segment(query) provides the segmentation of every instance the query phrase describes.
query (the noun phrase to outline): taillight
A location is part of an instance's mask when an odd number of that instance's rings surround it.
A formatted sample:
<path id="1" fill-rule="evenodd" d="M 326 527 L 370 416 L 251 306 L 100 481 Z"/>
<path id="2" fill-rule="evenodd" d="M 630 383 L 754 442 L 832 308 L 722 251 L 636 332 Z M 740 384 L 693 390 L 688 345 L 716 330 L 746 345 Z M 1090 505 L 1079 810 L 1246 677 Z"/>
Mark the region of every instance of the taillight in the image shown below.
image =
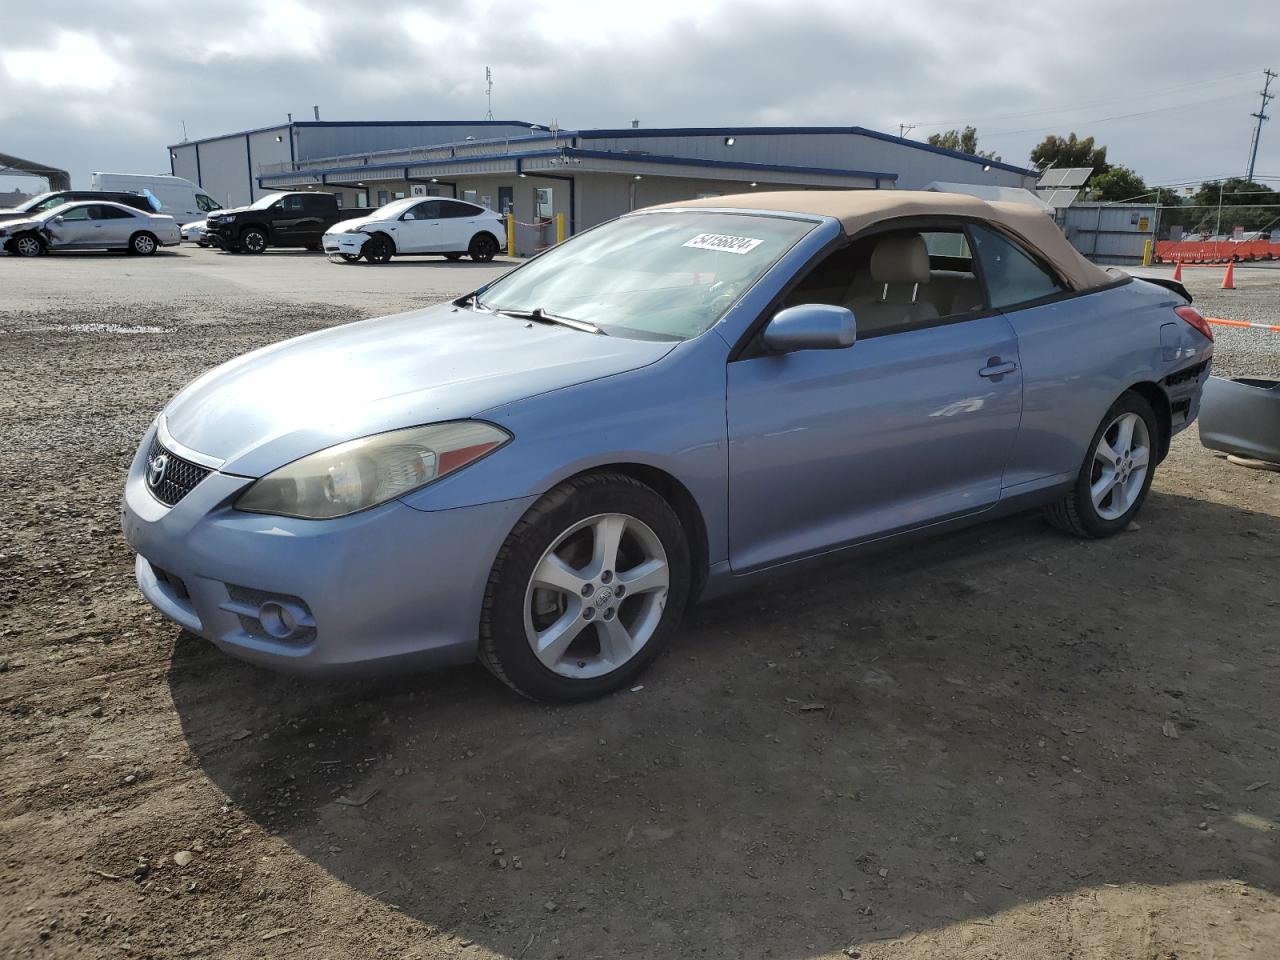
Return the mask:
<path id="1" fill-rule="evenodd" d="M 1193 307 L 1189 305 L 1176 307 L 1174 311 L 1177 315 L 1209 340 L 1214 340 L 1214 335 L 1211 327 L 1204 317 Z"/>

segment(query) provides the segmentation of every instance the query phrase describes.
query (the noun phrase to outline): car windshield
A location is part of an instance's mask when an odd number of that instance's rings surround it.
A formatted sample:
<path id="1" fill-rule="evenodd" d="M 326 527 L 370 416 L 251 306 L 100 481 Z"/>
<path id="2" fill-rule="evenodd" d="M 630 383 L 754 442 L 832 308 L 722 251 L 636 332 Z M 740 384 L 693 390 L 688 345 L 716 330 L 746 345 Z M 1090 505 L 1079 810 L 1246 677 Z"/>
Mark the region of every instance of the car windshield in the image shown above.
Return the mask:
<path id="1" fill-rule="evenodd" d="M 394 200 L 378 208 L 374 212 L 375 216 L 381 219 L 388 219 L 397 216 L 404 211 L 417 204 L 423 202 L 424 198 L 420 197 L 413 197 Z"/>
<path id="2" fill-rule="evenodd" d="M 34 211 L 50 198 L 54 197 L 54 193 L 46 193 L 34 197 L 16 206 L 15 209 L 26 212 L 29 211 Z"/>
<path id="3" fill-rule="evenodd" d="M 282 193 L 272 193 L 262 197 L 250 205 L 249 209 L 259 210 L 266 209 L 276 202 L 283 198 L 286 195 Z"/>
<path id="4" fill-rule="evenodd" d="M 706 331 L 781 256 L 817 224 L 781 216 L 690 211 L 650 213 L 623 217 L 554 248 L 483 290 L 479 296 L 484 308 L 564 317 L 591 324 L 608 334 L 654 339 L 689 339 Z"/>

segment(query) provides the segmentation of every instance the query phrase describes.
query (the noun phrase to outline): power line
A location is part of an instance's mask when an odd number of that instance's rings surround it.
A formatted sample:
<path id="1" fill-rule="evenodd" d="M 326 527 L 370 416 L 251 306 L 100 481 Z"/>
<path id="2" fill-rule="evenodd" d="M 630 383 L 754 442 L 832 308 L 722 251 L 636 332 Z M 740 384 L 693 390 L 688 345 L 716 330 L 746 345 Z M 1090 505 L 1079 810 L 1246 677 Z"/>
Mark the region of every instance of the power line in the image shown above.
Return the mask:
<path id="1" fill-rule="evenodd" d="M 1078 126 L 1149 116 L 1161 113 L 1178 111 L 1201 105 L 1237 99 L 1243 94 L 1238 92 L 1230 95 L 1193 101 L 1142 111 L 1087 120 L 1072 121 L 1065 125 Z M 1064 125 L 1061 122 L 1044 126 L 1002 131 L 983 135 L 987 138 L 1056 129 Z"/>
<path id="2" fill-rule="evenodd" d="M 1059 113 L 1114 103 L 1122 103 L 1134 101 L 1228 81 L 1251 75 L 1253 71 L 1246 71 L 1220 77 L 1171 85 L 1143 93 L 1111 97 L 1078 103 L 1072 106 L 974 118 L 949 120 L 919 121 L 912 125 L 928 127 L 973 124 L 998 120 L 1018 119 L 1025 117 Z"/>

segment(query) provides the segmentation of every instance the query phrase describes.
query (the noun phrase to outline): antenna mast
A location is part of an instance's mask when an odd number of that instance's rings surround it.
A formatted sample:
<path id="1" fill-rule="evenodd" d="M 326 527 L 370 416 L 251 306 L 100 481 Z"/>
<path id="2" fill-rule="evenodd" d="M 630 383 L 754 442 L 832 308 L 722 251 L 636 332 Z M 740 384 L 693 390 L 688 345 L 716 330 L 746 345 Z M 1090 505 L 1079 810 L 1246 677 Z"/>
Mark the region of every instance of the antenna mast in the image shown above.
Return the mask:
<path id="1" fill-rule="evenodd" d="M 486 66 L 486 86 L 487 108 L 486 119 L 490 121 L 494 120 L 492 110 L 492 89 L 493 85 L 492 74 L 490 67 Z"/>
<path id="2" fill-rule="evenodd" d="M 1249 114 L 1257 119 L 1253 136 L 1249 161 L 1246 176 L 1247 181 L 1252 182 L 1254 173 L 1262 126 L 1265 121 L 1269 119 L 1265 109 L 1269 100 L 1275 99 L 1275 95 L 1269 93 L 1270 82 L 1277 77 L 1276 73 L 1269 68 L 1264 71 L 1265 80 L 1264 88 L 1261 92 L 1261 103 L 1257 112 Z"/>

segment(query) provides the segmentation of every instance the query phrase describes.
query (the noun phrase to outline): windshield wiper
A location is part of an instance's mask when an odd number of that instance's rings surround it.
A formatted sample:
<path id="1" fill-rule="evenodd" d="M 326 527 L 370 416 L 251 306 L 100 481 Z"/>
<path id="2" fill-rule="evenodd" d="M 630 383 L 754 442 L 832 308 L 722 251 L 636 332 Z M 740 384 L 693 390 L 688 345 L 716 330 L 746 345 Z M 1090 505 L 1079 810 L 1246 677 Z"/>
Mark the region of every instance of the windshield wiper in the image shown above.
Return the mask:
<path id="1" fill-rule="evenodd" d="M 494 308 L 496 313 L 517 319 L 525 319 L 539 322 L 560 324 L 571 328 L 590 333 L 604 335 L 604 331 L 593 322 L 549 313 L 539 307 L 531 310 L 518 310 L 498 308 Z"/>

